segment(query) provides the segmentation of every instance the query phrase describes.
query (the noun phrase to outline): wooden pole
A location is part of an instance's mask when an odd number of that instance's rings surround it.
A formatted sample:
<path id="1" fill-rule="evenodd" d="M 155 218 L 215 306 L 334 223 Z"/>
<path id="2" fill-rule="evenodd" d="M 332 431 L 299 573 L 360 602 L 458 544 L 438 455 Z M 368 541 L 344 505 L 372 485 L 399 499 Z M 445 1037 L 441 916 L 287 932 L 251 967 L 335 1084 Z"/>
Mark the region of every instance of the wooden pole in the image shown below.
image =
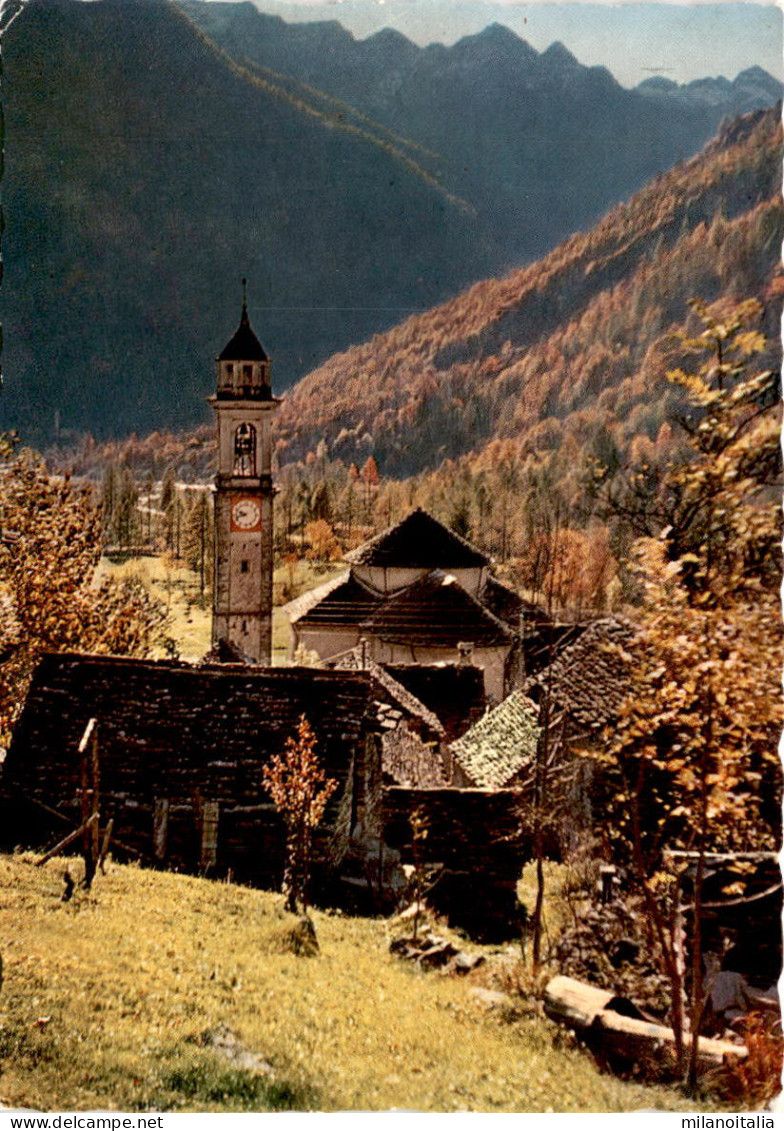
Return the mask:
<path id="1" fill-rule="evenodd" d="M 80 758 L 81 796 L 81 808 L 83 835 L 83 853 L 85 869 L 84 886 L 89 890 L 94 878 L 100 853 L 100 837 L 98 820 L 99 810 L 99 761 L 97 719 L 91 718 L 88 723 L 78 747 Z"/>
<path id="2" fill-rule="evenodd" d="M 106 827 L 98 861 L 98 865 L 102 874 L 104 873 L 105 860 L 107 855 L 113 829 L 114 820 L 111 818 Z"/>
<path id="3" fill-rule="evenodd" d="M 93 814 L 87 822 L 71 832 L 35 862 L 35 866 L 40 866 L 58 854 L 76 840 L 79 836 L 84 834 L 88 827 L 95 822 L 97 825 L 97 814 Z"/>

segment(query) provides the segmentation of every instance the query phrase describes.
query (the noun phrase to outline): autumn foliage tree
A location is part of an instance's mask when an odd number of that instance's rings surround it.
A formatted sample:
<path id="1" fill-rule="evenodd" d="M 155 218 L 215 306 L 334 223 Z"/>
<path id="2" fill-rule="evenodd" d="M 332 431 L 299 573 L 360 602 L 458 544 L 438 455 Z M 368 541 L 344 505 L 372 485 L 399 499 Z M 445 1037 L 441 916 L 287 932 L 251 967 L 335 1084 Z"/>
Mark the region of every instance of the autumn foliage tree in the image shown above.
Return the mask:
<path id="1" fill-rule="evenodd" d="M 722 317 L 696 304 L 703 329 L 698 337 L 683 340 L 687 363 L 667 376 L 688 394 L 688 409 L 682 419 L 694 457 L 688 462 L 668 469 L 662 489 L 671 519 L 656 538 L 640 539 L 636 551 L 643 603 L 642 622 L 631 653 L 629 693 L 612 740 L 608 759 L 617 784 L 613 823 L 627 859 L 631 855 L 672 990 L 672 1021 L 684 1076 L 695 1083 L 697 1062 L 696 1042 L 688 1053 L 685 1032 L 698 1033 L 705 1003 L 701 915 L 707 853 L 775 849 L 778 843 L 780 782 L 777 742 L 783 720 L 780 682 L 782 639 L 778 591 L 780 526 L 778 492 L 773 489 L 779 470 L 779 420 L 777 379 L 771 371 L 754 372 L 753 357 L 764 349 L 763 337 L 750 326 L 759 311 L 756 303 L 747 303 Z M 688 969 L 680 946 L 681 910 L 687 889 L 691 924 Z"/>
<path id="2" fill-rule="evenodd" d="M 99 568 L 102 549 L 101 513 L 91 490 L 72 481 L 68 476 L 51 476 L 42 460 L 30 452 L 15 452 L 13 442 L 4 439 L 0 445 L 0 598 L 4 620 L 0 648 L 0 741 L 7 745 L 13 725 L 21 709 L 32 672 L 40 656 L 46 652 L 83 651 L 142 657 L 165 640 L 162 610 L 137 581 L 101 578 Z"/>
<path id="3" fill-rule="evenodd" d="M 263 782 L 284 822 L 286 831 L 286 861 L 283 885 L 287 909 L 293 912 L 308 910 L 307 889 L 310 876 L 313 833 L 323 817 L 328 801 L 339 784 L 333 779 L 328 779 L 318 760 L 315 735 L 305 715 L 301 715 L 295 736 L 288 736 L 283 754 L 274 755 L 262 771 Z"/>

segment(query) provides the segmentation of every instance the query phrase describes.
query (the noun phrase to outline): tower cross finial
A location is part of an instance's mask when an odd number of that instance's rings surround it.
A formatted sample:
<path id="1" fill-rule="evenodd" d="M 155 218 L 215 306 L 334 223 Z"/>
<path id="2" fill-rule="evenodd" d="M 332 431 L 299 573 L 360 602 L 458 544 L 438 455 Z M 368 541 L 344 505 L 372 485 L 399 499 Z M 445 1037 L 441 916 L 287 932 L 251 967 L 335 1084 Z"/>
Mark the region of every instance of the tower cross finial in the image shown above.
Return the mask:
<path id="1" fill-rule="evenodd" d="M 242 277 L 243 311 L 247 313 L 247 281 L 246 277 Z"/>

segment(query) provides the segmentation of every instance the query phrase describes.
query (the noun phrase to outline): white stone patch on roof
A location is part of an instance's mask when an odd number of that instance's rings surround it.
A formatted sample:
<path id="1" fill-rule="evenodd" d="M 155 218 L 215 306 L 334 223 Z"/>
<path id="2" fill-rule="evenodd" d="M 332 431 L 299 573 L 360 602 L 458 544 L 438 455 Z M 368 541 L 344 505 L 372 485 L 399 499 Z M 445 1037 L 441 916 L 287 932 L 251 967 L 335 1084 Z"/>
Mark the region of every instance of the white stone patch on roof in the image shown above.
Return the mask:
<path id="1" fill-rule="evenodd" d="M 450 748 L 458 763 L 472 781 L 482 788 L 501 788 L 522 769 L 533 762 L 541 729 L 537 724 L 537 708 L 521 691 L 515 691 L 494 709 L 490 711 L 464 735 L 451 744 Z"/>

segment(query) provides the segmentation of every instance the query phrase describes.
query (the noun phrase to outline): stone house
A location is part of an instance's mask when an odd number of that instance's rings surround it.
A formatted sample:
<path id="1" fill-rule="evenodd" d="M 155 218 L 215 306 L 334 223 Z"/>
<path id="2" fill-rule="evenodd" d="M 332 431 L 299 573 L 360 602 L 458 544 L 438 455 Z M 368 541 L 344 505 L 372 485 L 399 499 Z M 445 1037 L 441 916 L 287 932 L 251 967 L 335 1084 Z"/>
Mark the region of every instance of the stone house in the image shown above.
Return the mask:
<path id="1" fill-rule="evenodd" d="M 278 887 L 283 867 L 282 825 L 262 782 L 261 769 L 273 755 L 281 753 L 303 713 L 316 734 L 320 759 L 329 777 L 339 782 L 318 835 L 322 872 L 338 875 L 355 825 L 381 831 L 381 744 L 384 736 L 403 720 L 425 741 L 439 742 L 443 732 L 437 719 L 408 694 L 401 700 L 391 679 L 382 684 L 370 673 L 261 668 L 235 664 L 202 665 L 81 655 L 47 656 L 38 667 L 4 765 L 3 790 L 15 801 L 11 818 L 27 842 L 38 843 L 58 831 L 62 822 L 79 823 L 79 741 L 90 718 L 97 720 L 100 769 L 100 805 L 102 822 L 114 821 L 114 840 L 153 864 L 180 869 L 232 875 L 243 881 Z"/>
<path id="2" fill-rule="evenodd" d="M 541 610 L 527 603 L 491 575 L 488 556 L 419 508 L 393 526 L 345 556 L 350 569 L 285 606 L 291 626 L 291 656 L 301 647 L 327 662 L 364 642 L 369 658 L 382 665 L 428 665 L 456 661 L 461 655 L 483 671 L 487 698 L 497 704 L 510 689 L 525 623 L 539 625 L 545 618 Z"/>

